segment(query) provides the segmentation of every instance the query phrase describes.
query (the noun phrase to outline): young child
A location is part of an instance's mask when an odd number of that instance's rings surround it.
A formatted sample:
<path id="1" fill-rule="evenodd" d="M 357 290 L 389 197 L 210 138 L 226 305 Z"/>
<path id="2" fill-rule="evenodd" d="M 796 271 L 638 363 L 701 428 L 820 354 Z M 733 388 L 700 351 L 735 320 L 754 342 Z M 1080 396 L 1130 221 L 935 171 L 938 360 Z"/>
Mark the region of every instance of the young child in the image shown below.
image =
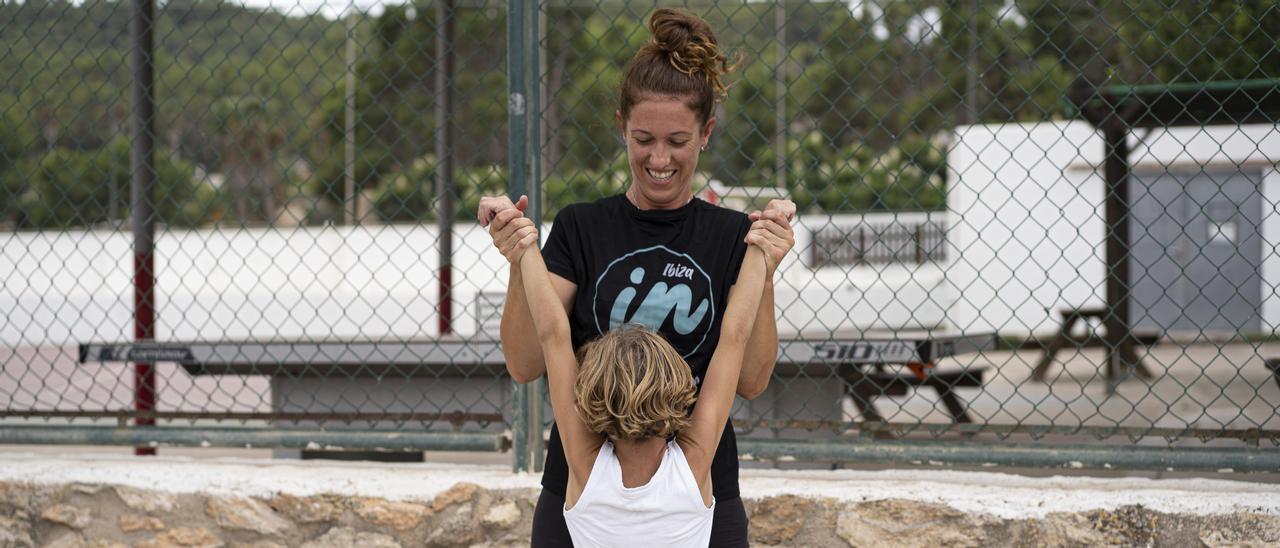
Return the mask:
<path id="1" fill-rule="evenodd" d="M 665 339 L 636 325 L 615 329 L 582 347 L 581 364 L 573 352 L 567 315 L 551 284 L 548 271 L 536 243 L 536 233 L 527 235 L 520 245 L 526 249 L 519 258 L 524 290 L 544 355 L 552 407 L 570 469 L 564 511 L 565 520 L 575 546 L 706 547 L 710 539 L 714 507 L 710 468 L 735 396 L 745 345 L 752 328 L 764 285 L 766 254 L 756 245 L 749 245 L 723 320 L 720 338 L 698 395 L 689 366 Z"/>

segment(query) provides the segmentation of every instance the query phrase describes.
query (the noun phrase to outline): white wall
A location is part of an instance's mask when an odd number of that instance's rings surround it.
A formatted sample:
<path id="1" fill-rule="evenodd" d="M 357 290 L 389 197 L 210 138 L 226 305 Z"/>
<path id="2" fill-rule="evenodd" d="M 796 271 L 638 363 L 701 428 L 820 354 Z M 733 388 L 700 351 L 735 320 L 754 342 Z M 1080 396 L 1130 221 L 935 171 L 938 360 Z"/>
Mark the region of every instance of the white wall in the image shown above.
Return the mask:
<path id="1" fill-rule="evenodd" d="M 948 199 L 950 260 L 946 268 L 947 283 L 956 297 L 947 317 L 960 330 L 1047 334 L 1057 328 L 1059 308 L 1103 305 L 1104 293 L 1103 141 L 1097 132 L 1084 121 L 1055 123 L 966 126 L 957 129 L 948 159 L 949 181 Z M 1280 300 L 1275 291 L 1280 278 L 1280 259 L 1275 246 L 1280 240 L 1280 217 L 1275 209 L 1280 196 L 1280 131 L 1275 127 L 1258 125 L 1138 131 L 1131 137 L 1131 163 L 1135 171 L 1218 169 L 1263 170 L 1263 328 L 1274 331 L 1280 324 Z"/>
<path id="2" fill-rule="evenodd" d="M 794 250 L 780 267 L 780 275 L 775 283 L 775 300 L 778 308 L 779 332 L 784 334 L 805 333 L 817 334 L 854 332 L 871 329 L 901 329 L 947 327 L 944 312 L 951 304 L 953 296 L 944 283 L 944 270 L 936 263 L 903 263 L 813 268 L 807 261 L 814 231 L 829 225 L 848 227 L 863 223 L 876 224 L 900 223 L 909 226 L 932 219 L 945 225 L 945 217 L 938 214 L 908 213 L 839 214 L 835 215 L 801 215 L 795 223 L 796 243 Z"/>
<path id="3" fill-rule="evenodd" d="M 367 227 L 170 231 L 156 235 L 158 338 L 164 340 L 361 337 L 422 337 L 436 334 L 436 231 L 434 227 L 385 225 Z M 71 345 L 89 341 L 132 340 L 132 258 L 129 234 L 103 231 L 72 231 L 57 233 L 23 232 L 0 234 L 0 272 L 5 272 L 0 288 L 0 344 L 7 346 Z M 491 246 L 488 234 L 474 225 L 460 224 L 455 229 L 454 299 L 455 331 L 464 334 L 474 333 L 473 297 L 480 287 L 506 286 L 506 262 Z"/>
<path id="4" fill-rule="evenodd" d="M 164 340 L 426 337 L 436 335 L 436 228 L 427 226 L 387 225 L 362 227 L 307 227 L 274 229 L 166 231 L 157 236 L 157 339 Z M 0 311 L 0 346 L 68 346 L 83 342 L 132 340 L 132 263 L 130 233 L 105 231 L 0 233 Z M 797 248 L 781 265 L 775 292 L 780 332 L 821 334 L 870 328 L 937 326 L 950 302 L 942 286 L 942 271 L 936 264 L 809 268 L 805 258 L 811 229 L 828 224 L 846 226 L 865 221 L 913 223 L 927 218 L 925 214 L 803 216 L 796 222 Z M 454 289 L 455 332 L 465 335 L 476 333 L 476 292 L 505 293 L 507 278 L 506 262 L 492 247 L 487 232 L 471 223 L 455 226 Z"/>

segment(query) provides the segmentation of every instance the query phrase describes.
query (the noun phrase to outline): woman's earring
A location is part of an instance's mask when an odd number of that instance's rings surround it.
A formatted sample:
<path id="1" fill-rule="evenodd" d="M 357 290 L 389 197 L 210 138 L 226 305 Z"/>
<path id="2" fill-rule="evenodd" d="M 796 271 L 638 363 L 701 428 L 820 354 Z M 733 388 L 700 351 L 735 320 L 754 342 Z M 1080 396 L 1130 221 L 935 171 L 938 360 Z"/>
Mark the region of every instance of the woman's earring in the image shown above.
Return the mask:
<path id="1" fill-rule="evenodd" d="M 705 151 L 707 147 L 707 143 L 704 142 L 701 146 L 700 149 L 700 151 Z"/>

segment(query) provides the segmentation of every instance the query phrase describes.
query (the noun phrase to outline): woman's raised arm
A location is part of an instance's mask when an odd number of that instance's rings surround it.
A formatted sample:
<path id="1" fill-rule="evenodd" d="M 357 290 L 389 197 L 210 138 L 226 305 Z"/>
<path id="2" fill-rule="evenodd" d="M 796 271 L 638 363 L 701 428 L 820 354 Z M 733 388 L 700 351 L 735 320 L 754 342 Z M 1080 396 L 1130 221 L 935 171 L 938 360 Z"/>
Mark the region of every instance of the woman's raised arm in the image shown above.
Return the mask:
<path id="1" fill-rule="evenodd" d="M 505 196 L 481 198 L 476 219 L 484 226 L 488 226 L 494 245 L 509 262 L 509 276 L 499 334 L 508 372 L 517 383 L 526 383 L 544 376 L 546 367 L 525 292 L 519 258 L 528 247 L 536 245 L 536 238 L 531 241 L 526 236 L 536 233 L 536 226 L 523 213 L 528 204 L 527 197 L 522 196 L 515 204 Z M 576 291 L 576 285 L 555 274 L 550 274 L 551 284 L 566 313 L 572 304 Z"/>
<path id="2" fill-rule="evenodd" d="M 789 200 L 771 200 L 764 210 L 753 212 L 749 215 L 752 225 L 747 237 L 748 244 L 757 246 L 766 253 L 768 267 L 754 325 L 744 355 L 743 365 L 737 388 L 738 395 L 749 400 L 759 396 L 767 387 L 776 363 L 779 342 L 775 314 L 773 275 L 778 265 L 793 247 L 795 242 L 791 222 L 796 212 L 795 204 Z M 730 299 L 739 286 L 735 284 L 730 293 Z"/>

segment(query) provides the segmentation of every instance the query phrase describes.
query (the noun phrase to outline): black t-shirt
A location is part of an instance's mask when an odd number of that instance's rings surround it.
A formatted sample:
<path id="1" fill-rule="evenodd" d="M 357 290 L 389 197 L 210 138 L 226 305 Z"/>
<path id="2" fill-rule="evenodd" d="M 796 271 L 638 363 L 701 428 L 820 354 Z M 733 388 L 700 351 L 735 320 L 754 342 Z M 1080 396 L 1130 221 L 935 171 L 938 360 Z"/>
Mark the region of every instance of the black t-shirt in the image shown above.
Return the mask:
<path id="1" fill-rule="evenodd" d="M 593 202 L 570 205 L 558 213 L 543 251 L 548 270 L 576 284 L 577 290 L 569 318 L 574 349 L 624 323 L 641 323 L 663 335 L 689 364 L 699 386 L 717 344 L 728 295 L 740 269 L 746 247 L 743 240 L 751 225 L 745 214 L 712 205 L 696 198 L 676 210 L 639 210 L 622 194 Z M 727 423 L 711 467 L 714 497 L 728 499 L 739 496 L 736 440 L 731 424 Z M 553 424 L 542 481 L 543 487 L 563 497 L 567 487 L 568 469 L 558 431 Z"/>

